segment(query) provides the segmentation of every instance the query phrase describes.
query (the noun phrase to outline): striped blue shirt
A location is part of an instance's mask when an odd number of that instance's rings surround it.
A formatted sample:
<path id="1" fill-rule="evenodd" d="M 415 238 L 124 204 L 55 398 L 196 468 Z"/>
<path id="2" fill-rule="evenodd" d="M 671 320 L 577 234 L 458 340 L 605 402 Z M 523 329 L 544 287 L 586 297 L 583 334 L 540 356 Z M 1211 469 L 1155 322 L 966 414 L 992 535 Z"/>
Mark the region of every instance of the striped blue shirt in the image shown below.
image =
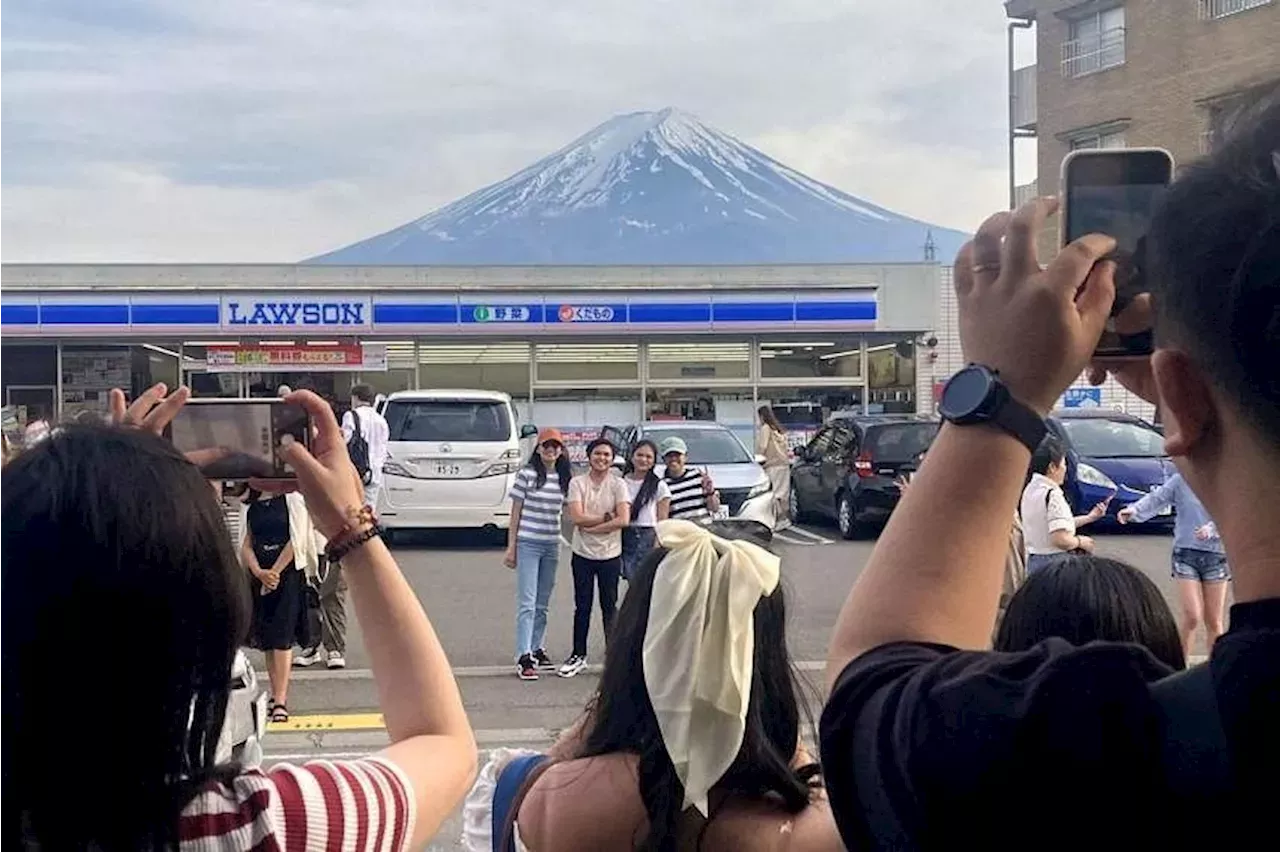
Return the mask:
<path id="1" fill-rule="evenodd" d="M 1180 474 L 1174 474 L 1162 485 L 1131 505 L 1135 512 L 1134 521 L 1141 522 L 1148 520 L 1167 507 L 1172 507 L 1176 513 L 1175 520 L 1174 548 L 1191 549 L 1221 554 L 1225 552 L 1211 519 L 1202 504 Z M 1206 526 L 1210 527 L 1211 535 L 1205 539 L 1196 538 L 1196 530 Z"/>
<path id="2" fill-rule="evenodd" d="M 545 482 L 540 488 L 536 484 L 536 473 L 532 467 L 525 467 L 517 474 L 509 495 L 513 501 L 520 501 L 521 507 L 517 538 L 535 541 L 558 541 L 561 534 L 561 519 L 566 496 L 561 490 L 559 477 L 554 470 L 549 471 Z"/>

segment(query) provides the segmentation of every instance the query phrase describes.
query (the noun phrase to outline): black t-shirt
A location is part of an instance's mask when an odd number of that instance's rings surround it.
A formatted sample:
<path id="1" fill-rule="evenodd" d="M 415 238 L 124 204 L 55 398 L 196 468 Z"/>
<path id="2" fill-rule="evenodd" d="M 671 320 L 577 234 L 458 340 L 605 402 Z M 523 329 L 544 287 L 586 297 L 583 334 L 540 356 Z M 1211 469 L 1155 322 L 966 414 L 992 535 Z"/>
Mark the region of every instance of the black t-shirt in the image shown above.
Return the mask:
<path id="1" fill-rule="evenodd" d="M 1148 685 L 1170 671 L 1141 647 L 1097 642 L 1079 648 L 1054 638 L 1022 653 L 966 652 L 942 645 L 896 643 L 874 649 L 849 664 L 837 680 L 822 716 L 820 738 L 824 777 L 837 824 L 848 849 L 1028 849 L 1183 848 L 1202 830 L 1217 848 L 1256 814 L 1260 824 L 1272 810 L 1252 810 L 1245 803 L 1274 796 L 1273 810 L 1280 797 L 1280 599 L 1233 606 L 1231 631 L 1215 645 L 1211 663 L 1220 714 L 1231 752 L 1236 807 L 1188 814 L 1177 806 L 1165 782 L 1156 710 Z"/>

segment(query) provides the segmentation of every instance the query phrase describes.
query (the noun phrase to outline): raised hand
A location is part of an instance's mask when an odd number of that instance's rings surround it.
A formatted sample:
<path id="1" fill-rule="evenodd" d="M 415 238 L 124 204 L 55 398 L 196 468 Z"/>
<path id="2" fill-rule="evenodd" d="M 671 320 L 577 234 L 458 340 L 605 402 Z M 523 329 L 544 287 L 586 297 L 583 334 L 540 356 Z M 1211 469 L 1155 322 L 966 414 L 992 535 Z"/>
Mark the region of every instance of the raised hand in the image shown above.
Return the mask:
<path id="1" fill-rule="evenodd" d="M 1046 269 L 1039 266 L 1034 242 L 1047 217 L 1057 209 L 1057 199 L 1043 198 L 1027 203 L 1013 213 L 997 213 L 984 222 L 971 242 L 962 247 L 956 262 L 955 273 L 961 343 L 966 359 L 997 370 L 1014 397 L 1046 414 L 1060 395 L 1083 371 L 1103 331 L 1115 296 L 1114 263 L 1102 260 L 1116 245 L 1112 238 L 1097 234 L 1086 235 L 1064 247 Z"/>

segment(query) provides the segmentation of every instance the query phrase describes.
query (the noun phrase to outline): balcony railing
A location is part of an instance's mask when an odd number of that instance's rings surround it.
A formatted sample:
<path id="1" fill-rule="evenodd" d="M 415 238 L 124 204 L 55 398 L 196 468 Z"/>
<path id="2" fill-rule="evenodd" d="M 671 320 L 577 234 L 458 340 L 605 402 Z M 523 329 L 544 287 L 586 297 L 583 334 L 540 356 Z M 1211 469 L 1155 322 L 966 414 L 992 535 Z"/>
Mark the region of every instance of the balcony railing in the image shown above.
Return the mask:
<path id="1" fill-rule="evenodd" d="M 1200 10 L 1200 16 L 1202 20 L 1215 20 L 1267 5 L 1271 5 L 1274 0 L 1200 0 L 1199 6 Z"/>
<path id="2" fill-rule="evenodd" d="M 1125 30 L 1122 26 L 1102 32 L 1098 35 L 1066 41 L 1062 46 L 1062 72 L 1064 77 L 1079 77 L 1124 64 L 1125 60 Z"/>
<path id="3" fill-rule="evenodd" d="M 1037 122 L 1037 79 L 1036 74 L 1037 66 L 1031 65 L 1014 70 L 1013 83 L 1013 128 L 1017 130 L 1034 130 Z"/>

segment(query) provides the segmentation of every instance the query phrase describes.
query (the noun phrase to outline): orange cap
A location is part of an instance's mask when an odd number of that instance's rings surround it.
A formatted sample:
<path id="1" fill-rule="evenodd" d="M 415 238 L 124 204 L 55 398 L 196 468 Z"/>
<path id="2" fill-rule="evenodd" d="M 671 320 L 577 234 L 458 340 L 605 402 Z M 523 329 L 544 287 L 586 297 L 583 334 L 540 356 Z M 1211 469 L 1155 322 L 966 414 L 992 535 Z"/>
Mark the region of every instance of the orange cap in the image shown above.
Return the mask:
<path id="1" fill-rule="evenodd" d="M 538 446 L 551 441 L 557 442 L 562 446 L 566 445 L 564 439 L 560 431 L 553 427 L 545 427 L 538 433 Z"/>

